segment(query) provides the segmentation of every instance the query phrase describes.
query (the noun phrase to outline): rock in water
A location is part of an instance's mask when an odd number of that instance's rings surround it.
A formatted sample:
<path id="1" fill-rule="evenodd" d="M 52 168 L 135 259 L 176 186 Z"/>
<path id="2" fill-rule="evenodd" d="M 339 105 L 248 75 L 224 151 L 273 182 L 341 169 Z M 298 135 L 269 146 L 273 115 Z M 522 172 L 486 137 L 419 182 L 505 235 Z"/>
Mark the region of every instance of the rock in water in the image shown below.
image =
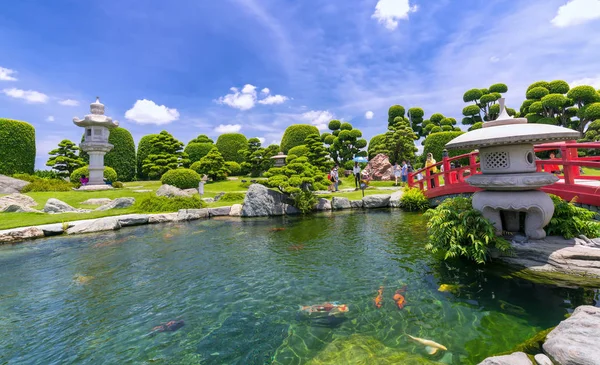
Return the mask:
<path id="1" fill-rule="evenodd" d="M 367 209 L 378 208 L 388 207 L 390 200 L 391 196 L 386 194 L 375 194 L 373 195 L 366 196 L 362 199 L 363 203 L 363 207 Z"/>
<path id="2" fill-rule="evenodd" d="M 49 198 L 44 207 L 43 211 L 47 213 L 64 213 L 71 212 L 82 213 L 86 213 L 91 210 L 79 209 L 75 208 L 66 203 L 54 198 Z"/>
<path id="3" fill-rule="evenodd" d="M 553 330 L 547 336 L 543 348 L 544 352 L 556 363 L 563 365 L 595 365 L 600 363 L 600 347 L 599 343 L 600 333 L 600 308 L 589 306 L 578 306 L 571 316 L 562 322 Z"/>
<path id="4" fill-rule="evenodd" d="M 367 166 L 363 171 L 367 172 L 372 179 L 378 181 L 385 181 L 394 180 L 393 167 L 389 161 L 389 158 L 384 154 L 377 154 L 374 158 L 370 160 Z"/>
<path id="5" fill-rule="evenodd" d="M 318 211 L 325 211 L 330 210 L 332 209 L 331 202 L 327 199 L 323 198 L 319 198 L 317 203 L 315 204 L 314 209 Z"/>
<path id="6" fill-rule="evenodd" d="M 496 356 L 487 358 L 478 365 L 533 365 L 525 353 L 521 352 L 516 352 L 509 355 L 500 356 Z"/>
<path id="7" fill-rule="evenodd" d="M 3 175 L 0 175 L 0 194 L 10 194 L 19 193 L 30 182 L 17 179 Z"/>
<path id="8" fill-rule="evenodd" d="M 125 197 L 123 198 L 118 198 L 114 200 L 109 203 L 102 206 L 96 209 L 98 211 L 105 211 L 111 209 L 117 209 L 126 208 L 132 206 L 135 202 L 135 198 L 131 197 Z"/>
<path id="9" fill-rule="evenodd" d="M 241 216 L 242 209 L 242 205 L 240 204 L 233 204 L 231 207 L 231 209 L 229 215 L 232 216 Z"/>
<path id="10" fill-rule="evenodd" d="M 29 227 L 23 228 L 12 229 L 0 231 L 0 242 L 11 242 L 42 237 L 44 236 L 43 230 L 37 227 Z"/>
<path id="11" fill-rule="evenodd" d="M 249 188 L 246 194 L 242 210 L 242 216 L 245 217 L 268 216 L 275 216 L 284 215 L 286 211 L 286 205 L 290 205 L 292 203 L 290 199 L 282 193 L 271 190 L 260 184 L 252 184 Z"/>
<path id="12" fill-rule="evenodd" d="M 67 234 L 74 234 L 89 233 L 105 231 L 110 230 L 117 230 L 121 228 L 118 218 L 114 217 L 107 217 L 105 218 L 100 218 L 100 219 L 84 221 L 75 225 L 67 230 Z"/>
<path id="13" fill-rule="evenodd" d="M 390 197 L 389 204 L 390 207 L 395 208 L 399 208 L 401 205 L 401 201 L 400 201 L 403 194 L 403 192 L 401 191 L 397 191 L 393 193 L 392 193 Z"/>
<path id="14" fill-rule="evenodd" d="M 337 210 L 342 209 L 349 209 L 351 208 L 351 204 L 348 198 L 340 197 L 333 197 L 331 202 L 332 208 Z"/>

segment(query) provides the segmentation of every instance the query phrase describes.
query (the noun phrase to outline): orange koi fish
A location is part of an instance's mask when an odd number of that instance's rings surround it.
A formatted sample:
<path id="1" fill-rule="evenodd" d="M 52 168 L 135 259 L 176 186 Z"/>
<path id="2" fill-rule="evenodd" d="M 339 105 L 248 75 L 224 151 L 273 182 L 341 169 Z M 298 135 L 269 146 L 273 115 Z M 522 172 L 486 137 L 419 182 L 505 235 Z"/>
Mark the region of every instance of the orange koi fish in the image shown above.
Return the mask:
<path id="1" fill-rule="evenodd" d="M 377 290 L 378 294 L 374 299 L 374 301 L 376 308 L 381 308 L 381 307 L 383 303 L 383 293 L 384 287 L 382 286 L 380 286 L 378 292 Z"/>
<path id="2" fill-rule="evenodd" d="M 275 232 L 279 231 L 283 231 L 286 229 L 282 227 L 278 227 L 276 228 L 272 228 L 268 231 Z"/>
<path id="3" fill-rule="evenodd" d="M 406 289 L 406 286 L 404 286 L 400 289 L 396 290 L 394 297 L 393 295 L 393 300 L 394 300 L 396 304 L 399 309 L 403 309 L 406 303 L 405 297 L 401 294 L 405 293 Z"/>

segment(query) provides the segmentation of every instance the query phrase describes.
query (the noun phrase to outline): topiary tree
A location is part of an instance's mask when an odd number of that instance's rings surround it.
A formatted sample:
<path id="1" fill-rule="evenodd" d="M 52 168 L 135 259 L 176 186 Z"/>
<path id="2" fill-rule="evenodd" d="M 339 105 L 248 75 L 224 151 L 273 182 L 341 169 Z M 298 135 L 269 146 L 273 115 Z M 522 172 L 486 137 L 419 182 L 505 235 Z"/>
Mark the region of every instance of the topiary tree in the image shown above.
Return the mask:
<path id="1" fill-rule="evenodd" d="M 322 138 L 323 142 L 328 145 L 328 149 L 330 156 L 334 162 L 341 166 L 342 166 L 348 161 L 350 161 L 357 156 L 367 157 L 367 151 L 362 150 L 367 146 L 367 141 L 361 138 L 363 133 L 359 130 L 354 128 L 350 123 L 346 122 L 342 123 L 338 120 L 331 120 L 328 126 L 331 131 L 331 134 L 326 134 L 324 138 Z"/>
<path id="2" fill-rule="evenodd" d="M 180 168 L 176 169 L 169 170 L 162 175 L 161 179 L 161 183 L 171 185 L 181 189 L 198 188 L 201 177 L 197 172 L 191 169 L 185 168 Z"/>
<path id="3" fill-rule="evenodd" d="M 465 132 L 452 131 L 447 132 L 443 132 L 433 133 L 428 136 L 423 143 L 424 147 L 423 154 L 425 157 L 428 153 L 432 153 L 434 158 L 437 161 L 441 161 L 442 157 L 442 153 L 445 148 L 446 144 L 455 138 L 463 134 Z M 449 152 L 449 157 L 452 157 L 471 152 L 470 150 L 456 150 L 452 149 L 447 151 Z"/>
<path id="4" fill-rule="evenodd" d="M 229 171 L 228 174 L 230 176 L 240 176 L 242 173 L 242 169 L 241 165 L 234 161 L 226 161 L 225 164 L 226 169 Z"/>
<path id="5" fill-rule="evenodd" d="M 130 132 L 124 128 L 119 127 L 110 129 L 110 131 L 108 142 L 114 146 L 105 156 L 104 160 L 105 166 L 112 167 L 118 174 L 120 181 L 131 181 L 134 179 L 136 172 L 136 152 L 134 140 Z"/>
<path id="6" fill-rule="evenodd" d="M 151 143 L 152 139 L 159 135 L 157 134 L 152 134 L 144 136 L 140 139 L 138 144 L 137 157 L 137 174 L 139 179 L 144 180 L 148 180 L 148 175 L 144 172 L 142 167 L 143 165 L 143 161 L 147 158 L 151 151 Z"/>
<path id="7" fill-rule="evenodd" d="M 600 119 L 598 119 L 588 125 L 584 138 L 581 142 L 595 142 L 600 141 Z"/>
<path id="8" fill-rule="evenodd" d="M 393 105 L 389 108 L 388 113 L 388 128 L 392 127 L 393 124 L 395 124 L 395 118 L 399 117 L 404 118 L 405 114 L 405 109 L 403 106 L 399 105 Z"/>
<path id="9" fill-rule="evenodd" d="M 83 175 L 89 178 L 89 171 L 88 166 L 84 166 L 77 169 L 72 172 L 70 176 L 70 182 L 78 183 Z M 118 181 L 118 176 L 116 172 L 113 168 L 105 166 L 103 174 L 104 178 L 112 182 Z"/>
<path id="10" fill-rule="evenodd" d="M 303 190 L 319 190 L 326 189 L 329 184 L 326 174 L 321 171 L 317 167 L 310 164 L 306 156 L 291 159 L 284 167 L 274 167 L 265 173 L 265 176 L 268 177 L 267 186 L 279 189 L 282 193 L 292 194 L 299 193 Z"/>
<path id="11" fill-rule="evenodd" d="M 419 136 L 424 136 L 423 131 L 423 122 L 424 110 L 419 107 L 413 107 L 408 110 L 408 118 L 410 122 L 411 127 L 415 133 Z M 389 126 L 389 121 L 388 124 Z"/>
<path id="12" fill-rule="evenodd" d="M 572 124 L 572 119 L 576 114 L 576 109 L 572 107 L 574 102 L 564 95 L 569 91 L 569 86 L 565 81 L 559 80 L 555 80 L 550 82 L 542 81 L 538 81 L 531 84 L 526 91 L 526 99 L 522 104 L 520 109 L 521 115 L 525 116 L 529 122 L 534 123 L 557 125 L 568 127 Z"/>
<path id="13" fill-rule="evenodd" d="M 300 145 L 292 148 L 288 151 L 288 156 L 294 156 L 299 157 L 304 156 L 308 156 L 309 152 L 309 150 L 307 146 L 305 145 Z"/>
<path id="14" fill-rule="evenodd" d="M 423 127 L 420 136 L 427 136 L 432 133 L 435 133 L 443 131 L 451 131 L 456 129 L 461 130 L 457 127 L 453 127 L 457 124 L 456 119 L 447 117 L 440 113 L 435 113 L 431 115 L 430 119 L 423 121 L 422 125 Z"/>
<path id="15" fill-rule="evenodd" d="M 211 149 L 216 146 L 212 143 L 203 143 L 191 142 L 185 147 L 184 152 L 188 154 L 188 157 L 191 163 L 198 161 L 207 154 Z"/>
<path id="16" fill-rule="evenodd" d="M 76 152 L 80 149 L 72 141 L 65 139 L 58 144 L 58 148 L 49 152 L 50 157 L 46 164 L 48 166 L 57 171 L 58 175 L 62 177 L 69 177 L 73 171 L 85 165 L 84 161 Z"/>
<path id="17" fill-rule="evenodd" d="M 155 179 L 160 177 L 165 173 L 170 170 L 189 166 L 189 160 L 187 154 L 181 150 L 183 150 L 183 143 L 174 138 L 172 135 L 165 131 L 161 131 L 159 134 L 150 140 L 150 153 L 143 163 L 142 169 L 147 176 Z"/>
<path id="18" fill-rule="evenodd" d="M 377 146 L 384 140 L 385 136 L 385 134 L 380 134 L 373 137 L 372 137 L 368 144 L 368 159 L 371 159 L 375 157 L 377 149 Z"/>
<path id="19" fill-rule="evenodd" d="M 306 155 L 310 164 L 318 168 L 323 172 L 328 172 L 332 166 L 332 162 L 326 149 L 318 134 L 310 134 L 306 139 L 306 146 L 308 150 L 308 154 Z"/>
<path id="20" fill-rule="evenodd" d="M 417 150 L 413 142 L 418 139 L 417 135 L 411 128 L 407 118 L 400 117 L 396 117 L 394 123 L 388 127 L 388 131 L 386 132 L 382 141 L 374 149 L 375 154 L 383 153 L 388 156 L 390 163 L 399 163 L 404 160 L 409 161 L 413 161 Z"/>
<path id="21" fill-rule="evenodd" d="M 312 125 L 300 124 L 295 124 L 287 127 L 282 138 L 281 143 L 281 151 L 286 155 L 290 149 L 299 145 L 305 144 L 305 140 L 308 135 L 313 134 L 319 134 L 318 128 Z"/>
<path id="22" fill-rule="evenodd" d="M 502 97 L 502 94 L 508 91 L 507 85 L 500 83 L 491 85 L 488 89 L 471 89 L 465 92 L 463 96 L 463 101 L 467 103 L 471 102 L 475 103 L 464 108 L 463 109 L 463 114 L 465 118 L 463 118 L 462 123 L 466 125 L 471 125 L 477 122 L 495 120 L 499 114 L 499 108 L 496 103 L 497 100 Z M 511 110 L 507 112 L 511 115 Z M 513 116 L 514 114 L 514 110 L 512 110 Z"/>
<path id="23" fill-rule="evenodd" d="M 192 164 L 191 169 L 202 175 L 206 175 L 214 181 L 225 180 L 229 171 L 225 165 L 225 161 L 218 148 L 214 147 L 210 152 L 199 161 Z"/>
<path id="24" fill-rule="evenodd" d="M 478 122 L 474 124 L 467 130 L 470 131 L 482 128 L 483 126 L 483 122 Z"/>
<path id="25" fill-rule="evenodd" d="M 202 134 L 188 142 L 188 144 L 195 143 L 206 143 L 215 144 L 213 143 L 215 142 L 206 135 Z"/>
<path id="26" fill-rule="evenodd" d="M 35 130 L 33 126 L 25 122 L 14 120 L 0 118 L 0 174 L 9 175 L 20 173 L 33 174 L 35 166 L 36 147 L 35 142 Z"/>
<path id="27" fill-rule="evenodd" d="M 599 107 L 597 103 L 600 102 L 600 93 L 590 86 L 576 86 L 567 92 L 567 97 L 572 101 L 574 106 L 577 107 L 577 113 L 578 123 L 571 125 L 571 128 L 578 130 L 582 135 L 588 123 L 600 118 Z"/>
<path id="28" fill-rule="evenodd" d="M 242 134 L 238 133 L 227 133 L 219 136 L 216 143 L 216 146 L 221 154 L 225 161 L 234 161 L 240 163 L 244 162 L 245 152 L 247 145 L 248 141 L 246 137 Z"/>

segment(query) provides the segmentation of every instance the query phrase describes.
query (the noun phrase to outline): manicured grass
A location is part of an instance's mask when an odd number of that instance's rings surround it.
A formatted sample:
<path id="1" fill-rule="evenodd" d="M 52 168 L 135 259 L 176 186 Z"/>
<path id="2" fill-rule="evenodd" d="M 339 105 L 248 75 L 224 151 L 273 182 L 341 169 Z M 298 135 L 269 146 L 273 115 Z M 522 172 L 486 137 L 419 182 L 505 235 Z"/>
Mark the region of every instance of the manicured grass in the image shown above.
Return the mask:
<path id="1" fill-rule="evenodd" d="M 584 175 L 595 176 L 600 176 L 600 169 L 591 168 L 587 167 L 583 167 Z"/>

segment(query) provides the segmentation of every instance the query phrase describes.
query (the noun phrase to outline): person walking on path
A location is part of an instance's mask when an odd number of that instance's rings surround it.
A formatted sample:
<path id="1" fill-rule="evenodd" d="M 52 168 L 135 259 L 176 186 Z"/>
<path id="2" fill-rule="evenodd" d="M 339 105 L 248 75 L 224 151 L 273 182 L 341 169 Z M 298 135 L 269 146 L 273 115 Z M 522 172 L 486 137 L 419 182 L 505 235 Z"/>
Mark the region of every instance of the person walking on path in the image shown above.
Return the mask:
<path id="1" fill-rule="evenodd" d="M 397 163 L 398 162 L 396 162 L 393 167 L 393 172 L 395 179 L 395 184 L 397 187 L 398 183 L 398 179 L 401 175 L 401 170 Z"/>
<path id="2" fill-rule="evenodd" d="M 355 185 L 357 191 L 358 190 L 360 186 L 361 174 L 361 168 L 358 162 L 355 162 L 353 169 L 353 173 L 355 181 Z"/>
<path id="3" fill-rule="evenodd" d="M 428 153 L 425 165 L 426 167 L 430 167 L 431 165 L 430 171 L 430 175 L 437 173 L 437 167 L 434 165 L 438 162 L 434 159 L 432 153 Z M 430 188 L 435 188 L 435 183 L 434 179 L 429 180 Z"/>
<path id="4" fill-rule="evenodd" d="M 339 178 L 338 169 L 338 165 L 336 164 L 333 169 L 331 173 L 331 176 L 335 191 L 336 192 L 340 191 L 338 190 Z"/>
<path id="5" fill-rule="evenodd" d="M 408 166 L 406 161 L 402 161 L 401 173 L 401 177 L 402 185 L 404 185 L 407 183 L 408 179 Z"/>

